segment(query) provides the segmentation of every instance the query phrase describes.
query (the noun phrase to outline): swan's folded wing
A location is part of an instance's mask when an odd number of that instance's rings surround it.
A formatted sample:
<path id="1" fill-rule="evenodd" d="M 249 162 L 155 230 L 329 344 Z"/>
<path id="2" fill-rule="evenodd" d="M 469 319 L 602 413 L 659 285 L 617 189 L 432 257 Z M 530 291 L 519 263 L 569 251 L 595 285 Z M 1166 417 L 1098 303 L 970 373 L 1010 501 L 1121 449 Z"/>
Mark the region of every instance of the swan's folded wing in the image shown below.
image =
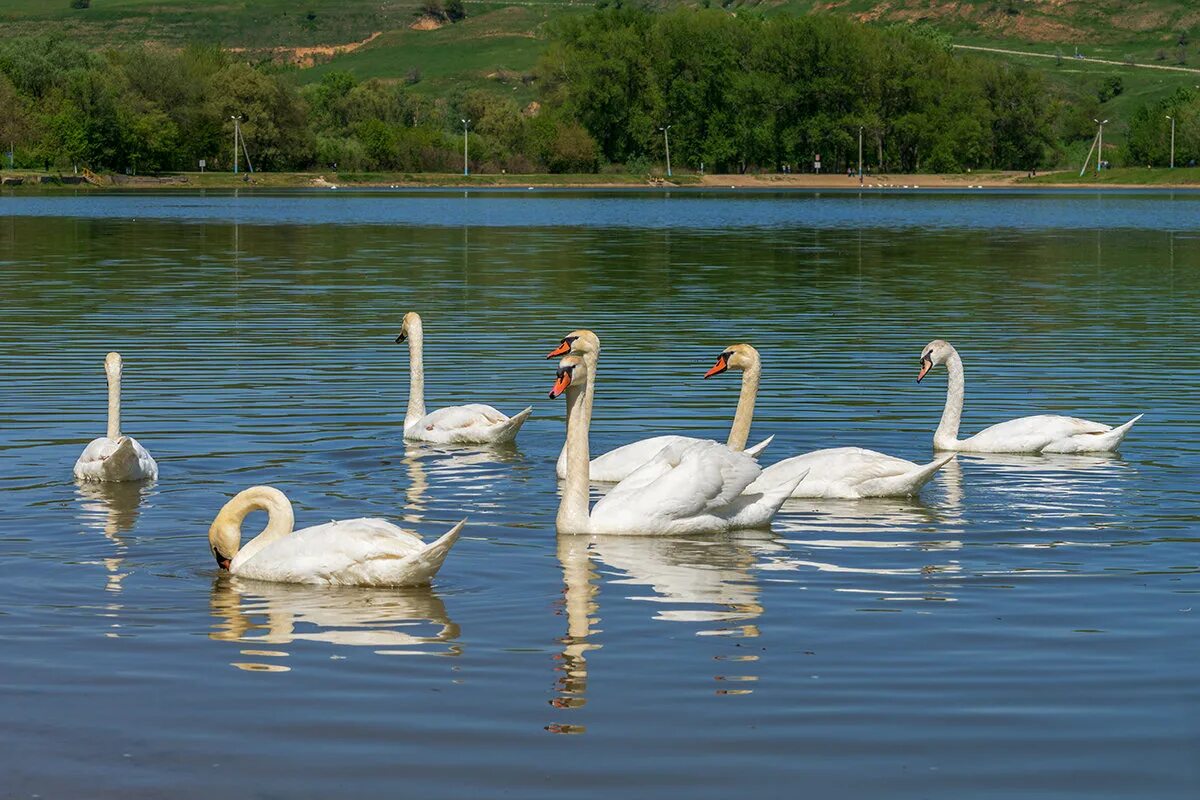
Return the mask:
<path id="1" fill-rule="evenodd" d="M 393 560 L 405 558 L 421 550 L 425 546 L 421 538 L 382 519 L 362 518 L 336 521 L 299 530 L 274 542 L 247 562 L 244 574 L 248 577 L 264 577 L 268 579 L 307 582 L 329 580 L 374 560 L 385 559 Z"/>
<path id="2" fill-rule="evenodd" d="M 1079 418 L 1057 415 L 1034 415 L 996 423 L 966 440 L 979 445 L 1020 452 L 1034 452 L 1055 441 L 1081 434 L 1108 432 L 1112 428 L 1108 425 Z"/>
<path id="3" fill-rule="evenodd" d="M 656 518 L 683 519 L 729 505 L 760 473 L 760 469 L 753 459 L 741 453 L 735 453 L 717 442 L 700 441 L 686 444 L 673 444 L 666 447 L 653 459 L 620 483 L 594 506 L 593 514 L 635 519 Z"/>
<path id="4" fill-rule="evenodd" d="M 465 405 L 444 407 L 431 412 L 419 421 L 419 426 L 426 430 L 438 430 L 451 431 L 474 427 L 486 427 L 504 422 L 508 417 L 491 406 L 480 404 Z"/>

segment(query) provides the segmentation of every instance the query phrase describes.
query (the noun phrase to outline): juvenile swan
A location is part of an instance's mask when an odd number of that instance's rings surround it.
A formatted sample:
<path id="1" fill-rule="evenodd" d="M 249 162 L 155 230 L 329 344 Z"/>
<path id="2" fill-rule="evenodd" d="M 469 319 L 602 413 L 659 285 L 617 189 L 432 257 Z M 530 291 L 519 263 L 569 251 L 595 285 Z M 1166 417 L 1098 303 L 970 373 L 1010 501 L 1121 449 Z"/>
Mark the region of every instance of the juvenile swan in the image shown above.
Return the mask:
<path id="1" fill-rule="evenodd" d="M 257 486 L 241 491 L 224 505 L 210 527 L 209 536 L 210 547 L 218 566 L 239 577 L 278 582 L 333 585 L 377 586 L 402 586 L 426 584 L 436 575 L 464 525 L 465 519 L 432 544 L 425 544 L 420 537 L 382 519 L 366 518 L 336 521 L 293 532 L 294 518 L 291 503 L 280 490 L 267 486 Z M 241 523 L 247 515 L 256 510 L 266 511 L 269 517 L 267 527 L 257 536 L 241 547 Z"/>
<path id="2" fill-rule="evenodd" d="M 131 437 L 122 435 L 120 431 L 120 404 L 122 360 L 120 353 L 110 352 L 105 359 L 105 367 L 108 383 L 108 419 L 106 436 L 94 439 L 87 445 L 75 464 L 73 472 L 76 478 L 84 480 L 119 482 L 158 478 L 157 464 L 144 447 Z"/>
<path id="3" fill-rule="evenodd" d="M 408 340 L 410 355 L 410 384 L 408 405 L 404 425 L 404 438 L 411 441 L 422 441 L 438 443 L 511 443 L 533 410 L 530 406 L 511 418 L 488 405 L 478 404 L 445 407 L 426 414 L 424 397 L 423 334 L 421 318 L 416 312 L 408 312 L 404 317 L 401 332 L 396 340 L 397 344 Z"/>
<path id="4" fill-rule="evenodd" d="M 588 433 L 591 411 L 585 400 L 593 379 L 589 362 L 576 355 L 561 359 L 550 398 L 567 395 L 567 471 L 556 521 L 557 532 L 568 534 L 590 534 L 597 533 L 678 535 L 715 532 L 767 526 L 804 475 L 758 493 L 742 494 L 762 472 L 753 459 L 710 440 L 671 444 L 619 483 L 589 511 L 589 474 Z"/>
<path id="5" fill-rule="evenodd" d="M 694 437 L 675 435 L 661 435 L 640 440 L 616 448 L 594 458 L 590 463 L 590 480 L 597 482 L 619 482 L 655 456 L 667 445 L 709 441 Z M 743 452 L 755 458 L 772 442 L 773 436 L 747 449 L 746 444 L 752 419 L 758 379 L 757 374 L 747 373 L 743 380 L 743 387 L 727 443 L 730 449 Z M 547 359 L 563 356 L 569 353 L 588 359 L 593 374 L 600 351 L 598 336 L 590 330 L 582 329 L 572 332 L 562 339 L 559 345 L 547 355 Z M 556 464 L 557 477 L 563 479 L 566 473 L 566 449 L 565 444 Z M 586 403 L 590 413 L 593 399 L 589 389 Z"/>
<path id="6" fill-rule="evenodd" d="M 851 499 L 915 495 L 953 455 L 941 457 L 926 464 L 919 464 L 871 450 L 854 447 L 822 449 L 788 458 L 763 469 L 761 476 L 747 489 L 753 492 L 791 480 L 797 475 L 808 474 L 792 492 L 792 497 Z M 718 356 L 716 363 L 706 374 L 706 379 L 732 369 L 756 375 L 754 385 L 757 389 L 761 365 L 760 355 L 754 347 L 744 343 L 730 346 Z"/>
<path id="7" fill-rule="evenodd" d="M 1062 415 L 1039 415 L 1023 417 L 996 424 L 964 440 L 958 439 L 965 389 L 962 361 L 956 349 L 945 340 L 933 340 L 922 351 L 918 384 L 935 365 L 946 365 L 949 374 L 946 404 L 933 440 L 934 449 L 970 452 L 1014 453 L 1063 453 L 1104 452 L 1116 450 L 1134 424 L 1141 418 L 1141 414 L 1115 428 L 1105 424 Z"/>

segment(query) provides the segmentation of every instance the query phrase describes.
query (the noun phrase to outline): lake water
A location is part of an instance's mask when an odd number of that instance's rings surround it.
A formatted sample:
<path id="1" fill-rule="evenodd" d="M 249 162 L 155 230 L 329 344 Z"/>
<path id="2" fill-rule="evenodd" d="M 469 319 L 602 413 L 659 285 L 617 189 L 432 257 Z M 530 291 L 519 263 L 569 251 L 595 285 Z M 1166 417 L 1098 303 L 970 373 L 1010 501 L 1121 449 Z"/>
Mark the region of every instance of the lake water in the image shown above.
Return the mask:
<path id="1" fill-rule="evenodd" d="M 0 670 L 0 798 L 483 797 L 1195 798 L 1200 790 L 1200 333 L 1200 195 L 1192 194 L 479 192 L 0 196 Z M 752 440 L 776 433 L 763 463 L 815 448 L 853 444 L 926 461 L 945 394 L 945 371 L 915 384 L 921 347 L 939 336 L 957 344 L 968 373 L 964 433 L 1029 412 L 1071 413 L 1115 424 L 1145 411 L 1117 457 L 960 457 L 912 501 L 789 501 L 771 530 L 696 539 L 556 536 L 554 462 L 563 437 L 564 402 L 546 399 L 555 368 L 543 355 L 574 327 L 593 327 L 604 341 L 592 452 L 663 431 L 724 438 L 738 391 L 736 379 L 700 379 L 726 345 L 744 340 L 759 347 L 766 367 Z M 291 496 L 300 526 L 367 514 L 405 521 L 428 538 L 466 515 L 469 527 L 430 590 L 332 590 L 252 584 L 217 574 L 204 536 L 228 496 L 262 482 Z M 393 343 L 406 310 L 424 314 L 428 404 L 486 401 L 509 413 L 535 406 L 514 450 L 406 447 L 407 348 Z M 76 486 L 70 468 L 86 441 L 105 432 L 104 353 L 124 353 L 124 427 L 158 458 L 162 477 L 153 485 Z"/>

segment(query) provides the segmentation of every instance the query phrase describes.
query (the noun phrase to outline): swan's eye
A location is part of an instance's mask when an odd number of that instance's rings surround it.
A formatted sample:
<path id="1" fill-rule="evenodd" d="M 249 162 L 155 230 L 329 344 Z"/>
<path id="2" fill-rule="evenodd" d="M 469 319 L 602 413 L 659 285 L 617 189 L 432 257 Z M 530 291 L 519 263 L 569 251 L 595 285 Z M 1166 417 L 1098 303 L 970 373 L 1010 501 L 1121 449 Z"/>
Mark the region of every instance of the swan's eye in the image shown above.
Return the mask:
<path id="1" fill-rule="evenodd" d="M 570 336 L 563 338 L 562 343 L 569 345 L 571 345 L 580 337 L 576 336 Z"/>

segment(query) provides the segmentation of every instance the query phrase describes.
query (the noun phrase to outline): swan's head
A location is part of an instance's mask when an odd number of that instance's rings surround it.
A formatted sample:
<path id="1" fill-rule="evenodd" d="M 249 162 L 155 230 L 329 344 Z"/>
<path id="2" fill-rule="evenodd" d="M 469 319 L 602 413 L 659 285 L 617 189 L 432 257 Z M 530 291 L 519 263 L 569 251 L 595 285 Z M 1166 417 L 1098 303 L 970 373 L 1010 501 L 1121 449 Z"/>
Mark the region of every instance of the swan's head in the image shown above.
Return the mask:
<path id="1" fill-rule="evenodd" d="M 408 312 L 403 317 L 401 333 L 396 338 L 396 343 L 402 343 L 411 335 L 421 330 L 421 319 L 418 313 L 414 312 Z"/>
<path id="2" fill-rule="evenodd" d="M 230 565 L 240 548 L 241 540 L 241 522 L 246 512 L 237 513 L 237 496 L 224 505 L 211 525 L 208 536 L 211 551 L 219 567 L 224 570 L 229 570 Z"/>
<path id="3" fill-rule="evenodd" d="M 582 357 L 569 355 L 562 359 L 556 371 L 556 379 L 553 387 L 549 394 L 550 399 L 558 398 L 573 384 L 582 384 L 586 381 L 587 373 L 586 363 Z"/>
<path id="4" fill-rule="evenodd" d="M 559 345 L 546 356 L 547 360 L 569 354 L 578 355 L 598 355 L 600 351 L 600 345 L 598 337 L 594 332 L 586 329 L 580 329 L 571 332 L 561 340 Z"/>
<path id="5" fill-rule="evenodd" d="M 106 374 L 110 377 L 120 377 L 122 369 L 122 358 L 120 354 L 116 352 L 111 352 L 107 354 L 105 361 L 105 368 Z"/>
<path id="6" fill-rule="evenodd" d="M 946 341 L 938 339 L 930 342 L 922 351 L 920 362 L 920 369 L 917 379 L 918 384 L 934 366 L 944 364 L 954 351 L 953 347 Z"/>
<path id="7" fill-rule="evenodd" d="M 715 365 L 706 372 L 704 378 L 708 378 L 725 372 L 730 369 L 745 371 L 753 365 L 760 363 L 759 352 L 751 345 L 742 343 L 729 346 L 718 356 Z"/>

